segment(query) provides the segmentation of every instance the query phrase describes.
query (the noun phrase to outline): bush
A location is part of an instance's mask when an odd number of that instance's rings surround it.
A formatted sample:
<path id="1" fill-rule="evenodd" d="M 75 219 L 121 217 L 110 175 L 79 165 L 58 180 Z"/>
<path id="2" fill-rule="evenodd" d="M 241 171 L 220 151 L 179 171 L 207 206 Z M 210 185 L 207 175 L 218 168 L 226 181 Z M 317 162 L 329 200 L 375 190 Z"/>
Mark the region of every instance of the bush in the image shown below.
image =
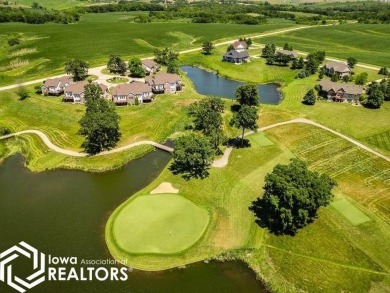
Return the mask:
<path id="1" fill-rule="evenodd" d="M 11 133 L 12 132 L 9 128 L 5 127 L 0 127 L 0 136 L 7 135 Z"/>
<path id="2" fill-rule="evenodd" d="M 20 39 L 16 37 L 11 37 L 13 38 L 8 39 L 8 45 L 10 46 L 14 46 L 20 44 Z"/>
<path id="3" fill-rule="evenodd" d="M 21 101 L 26 99 L 29 98 L 30 94 L 28 90 L 24 87 L 23 86 L 19 86 L 19 87 L 16 92 L 16 93 L 19 97 L 19 101 L 20 99 Z"/>

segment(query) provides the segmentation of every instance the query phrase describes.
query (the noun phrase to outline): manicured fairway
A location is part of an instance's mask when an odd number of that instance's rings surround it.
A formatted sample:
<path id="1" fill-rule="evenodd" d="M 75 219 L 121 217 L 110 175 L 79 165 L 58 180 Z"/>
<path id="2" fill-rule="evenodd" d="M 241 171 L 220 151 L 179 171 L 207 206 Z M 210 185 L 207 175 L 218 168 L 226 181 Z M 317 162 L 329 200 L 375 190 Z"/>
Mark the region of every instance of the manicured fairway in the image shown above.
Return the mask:
<path id="1" fill-rule="evenodd" d="M 260 132 L 251 136 L 251 140 L 256 142 L 259 146 L 270 146 L 275 144 L 268 138 L 267 137 L 264 132 Z"/>
<path id="2" fill-rule="evenodd" d="M 363 223 L 367 222 L 372 220 L 367 216 L 367 215 L 355 207 L 351 202 L 346 199 L 342 199 L 335 201 L 330 205 L 333 207 L 347 219 L 352 225 L 356 226 Z"/>
<path id="3" fill-rule="evenodd" d="M 163 254 L 176 253 L 183 251 L 192 246 L 204 234 L 209 222 L 209 215 L 207 211 L 182 196 L 174 194 L 160 194 L 158 195 L 147 195 L 139 196 L 123 207 L 113 222 L 113 233 L 117 243 L 124 250 L 130 253 L 142 254 L 153 253 Z"/>

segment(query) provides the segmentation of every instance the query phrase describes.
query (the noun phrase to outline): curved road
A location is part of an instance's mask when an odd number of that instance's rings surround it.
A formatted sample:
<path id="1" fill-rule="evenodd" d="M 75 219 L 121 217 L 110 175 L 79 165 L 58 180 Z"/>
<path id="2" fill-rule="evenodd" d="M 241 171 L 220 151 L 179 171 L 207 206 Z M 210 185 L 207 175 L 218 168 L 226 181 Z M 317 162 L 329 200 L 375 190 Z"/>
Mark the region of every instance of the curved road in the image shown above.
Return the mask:
<path id="1" fill-rule="evenodd" d="M 295 119 L 266 126 L 259 129 L 261 131 L 265 131 L 272 128 L 295 123 L 301 123 L 315 126 L 332 133 L 373 154 L 389 162 L 390 162 L 390 158 L 341 133 L 338 132 L 323 125 L 307 119 L 301 118 Z M 40 137 L 49 149 L 62 154 L 75 157 L 85 157 L 89 154 L 61 148 L 53 144 L 47 136 L 42 132 L 38 130 L 25 130 L 0 137 L 0 140 L 6 139 L 24 134 L 34 134 Z M 125 146 L 102 152 L 96 155 L 98 156 L 107 155 L 123 151 L 141 145 L 151 145 L 162 150 L 169 152 L 174 152 L 173 148 L 151 141 L 140 141 L 138 142 L 132 143 Z M 225 151 L 222 157 L 214 161 L 212 165 L 213 167 L 220 168 L 225 167 L 228 163 L 230 154 L 233 148 L 229 146 Z M 249 132 L 244 135 L 246 136 L 251 134 L 254 132 Z"/>

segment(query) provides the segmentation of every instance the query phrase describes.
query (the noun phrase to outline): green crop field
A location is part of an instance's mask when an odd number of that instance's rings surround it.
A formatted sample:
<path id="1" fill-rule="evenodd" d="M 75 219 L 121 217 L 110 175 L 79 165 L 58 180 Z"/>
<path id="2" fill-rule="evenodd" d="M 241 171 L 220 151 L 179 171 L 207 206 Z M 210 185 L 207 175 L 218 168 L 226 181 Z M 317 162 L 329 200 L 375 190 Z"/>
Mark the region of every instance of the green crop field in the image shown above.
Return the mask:
<path id="1" fill-rule="evenodd" d="M 113 234 L 112 237 L 121 249 L 129 253 L 133 253 L 138 254 L 147 253 L 169 254 L 181 252 L 189 248 L 197 242 L 201 237 L 206 229 L 209 222 L 209 216 L 206 210 L 197 206 L 187 199 L 177 194 L 159 194 L 155 195 L 145 195 L 137 197 L 121 208 L 112 223 Z"/>
<path id="2" fill-rule="evenodd" d="M 105 14 L 91 14 L 83 15 L 80 21 L 76 24 L 66 25 L 50 23 L 39 25 L 33 25 L 21 23 L 6 23 L 0 24 L 0 85 L 10 84 L 45 77 L 50 75 L 64 72 L 64 63 L 72 58 L 78 58 L 88 61 L 91 66 L 105 64 L 110 54 L 119 54 L 127 60 L 133 57 L 150 56 L 156 47 L 168 47 L 177 51 L 197 47 L 205 40 L 218 40 L 251 34 L 255 34 L 293 26 L 293 22 L 273 22 L 269 24 L 252 26 L 231 24 L 213 24 L 173 23 L 159 23 L 139 24 L 132 22 L 136 13 L 109 13 Z M 8 33 L 18 33 L 22 35 L 22 43 L 11 48 L 7 45 L 6 38 Z"/>
<path id="3" fill-rule="evenodd" d="M 286 34 L 265 37 L 258 40 L 262 43 L 274 43 L 279 46 L 283 46 L 286 41 L 296 49 L 308 52 L 316 50 L 326 50 L 328 56 L 337 57 L 344 59 L 352 57 L 363 63 L 373 64 L 379 66 L 385 66 L 390 67 L 390 46 L 389 42 L 390 36 L 390 30 L 388 25 L 384 24 L 345 24 L 339 25 L 312 28 L 309 30 L 297 31 Z"/>

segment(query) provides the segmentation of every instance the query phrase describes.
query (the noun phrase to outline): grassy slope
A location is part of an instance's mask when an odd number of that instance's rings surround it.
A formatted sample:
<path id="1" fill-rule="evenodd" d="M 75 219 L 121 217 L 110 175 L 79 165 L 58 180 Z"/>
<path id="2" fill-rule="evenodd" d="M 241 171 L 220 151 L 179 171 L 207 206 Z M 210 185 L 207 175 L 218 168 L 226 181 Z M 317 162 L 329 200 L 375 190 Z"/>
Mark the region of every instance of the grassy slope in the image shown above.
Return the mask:
<path id="1" fill-rule="evenodd" d="M 78 58 L 89 61 L 91 66 L 106 64 L 109 54 L 119 54 L 127 60 L 136 56 L 151 56 L 156 47 L 169 47 L 175 50 L 187 49 L 199 46 L 205 40 L 213 40 L 229 38 L 250 34 L 255 34 L 287 27 L 294 26 L 292 22 L 273 23 L 253 26 L 229 24 L 217 24 L 169 23 L 161 23 L 139 24 L 131 22 L 136 13 L 111 13 L 107 14 L 95 14 L 83 15 L 79 23 L 68 25 L 55 24 L 51 23 L 39 25 L 31 25 L 20 23 L 8 23 L 0 24 L 0 52 L 4 53 L 0 59 L 0 67 L 9 65 L 11 61 L 20 65 L 0 74 L 0 85 L 4 85 L 43 77 L 51 74 L 63 72 L 64 63 L 72 58 Z M 6 43 L 6 33 L 21 33 L 24 37 L 20 45 L 9 48 Z M 16 53 L 25 48 L 32 49 L 37 51 L 20 55 Z M 10 56 L 15 53 L 19 56 Z"/>
<path id="2" fill-rule="evenodd" d="M 176 266 L 226 253 L 224 258 L 239 257 L 249 263 L 271 288 L 278 291 L 294 291 L 300 289 L 317 292 L 319 288 L 324 292 L 333 292 L 342 290 L 350 292 L 367 292 L 371 289 L 389 287 L 390 263 L 388 257 L 390 250 L 388 244 L 390 240 L 390 214 L 388 210 L 390 191 L 386 182 L 390 168 L 389 164 L 358 149 L 349 143 L 326 132 L 307 125 L 291 125 L 267 131 L 267 135 L 275 144 L 266 146 L 255 136 L 249 136 L 253 147 L 233 151 L 228 166 L 222 169 L 212 169 L 210 177 L 204 180 L 192 180 L 187 182 L 177 176 L 173 176 L 167 169 L 150 185 L 135 196 L 151 191 L 162 182 L 167 181 L 173 183 L 183 196 L 208 209 L 212 216 L 212 221 L 203 239 L 194 247 L 183 253 L 171 256 L 129 255 L 118 250 L 113 241 L 111 231 L 111 224 L 119 209 L 112 215 L 106 227 L 106 238 L 110 251 L 116 258 L 127 259 L 129 264 L 138 268 L 154 270 Z M 331 175 L 340 184 L 335 193 L 337 199 L 347 199 L 372 220 L 357 226 L 351 225 L 347 218 L 332 207 L 321 209 L 319 219 L 293 237 L 276 237 L 257 227 L 253 221 L 253 217 L 247 208 L 252 200 L 260 196 L 265 174 L 271 170 L 276 163 L 284 163 L 294 155 L 307 160 L 311 168 Z"/>
<path id="3" fill-rule="evenodd" d="M 70 8 L 77 6 L 83 6 L 89 4 L 87 1 L 69 0 L 64 1 L 62 0 L 37 0 L 39 1 L 31 0 L 16 0 L 17 4 L 26 6 L 31 7 L 32 3 L 37 2 L 42 6 L 49 9 L 56 9 L 58 10 Z"/>
<path id="4" fill-rule="evenodd" d="M 326 50 L 328 56 L 338 57 L 345 59 L 349 57 L 353 57 L 364 63 L 390 67 L 390 48 L 389 44 L 390 32 L 388 25 L 374 24 L 345 24 L 328 27 L 316 27 L 309 30 L 291 32 L 291 33 L 267 37 L 260 39 L 262 43 L 274 43 L 279 46 L 283 46 L 286 41 L 296 49 L 309 52 L 315 50 Z"/>
<path id="5" fill-rule="evenodd" d="M 372 110 L 361 107 L 354 107 L 347 104 L 331 103 L 323 101 L 318 102 L 312 107 L 304 105 L 300 102 L 302 98 L 308 90 L 314 87 L 317 81 L 317 74 L 305 79 L 293 79 L 298 71 L 288 69 L 288 67 L 266 66 L 264 58 L 252 58 L 251 63 L 245 64 L 238 66 L 221 61 L 220 57 L 223 53 L 223 48 L 218 48 L 212 56 L 204 56 L 198 53 L 187 54 L 180 57 L 183 64 L 196 65 L 218 71 L 220 75 L 234 79 L 260 83 L 273 82 L 278 82 L 282 84 L 283 101 L 279 106 L 263 105 L 264 110 L 261 119 L 261 124 L 266 125 L 300 116 L 305 116 L 316 121 L 357 139 L 373 148 L 386 154 L 390 155 L 390 127 L 388 121 L 390 106 L 390 102 L 385 102 L 381 109 L 376 110 Z M 377 79 L 379 77 L 374 70 L 366 69 L 364 71 L 369 73 L 370 79 Z M 252 57 L 260 53 L 259 49 L 251 50 Z M 357 68 L 354 70 L 358 73 L 362 70 Z"/>
<path id="6" fill-rule="evenodd" d="M 118 245 L 122 249 L 128 253 L 141 254 L 149 253 L 166 254 L 178 253 L 189 248 L 199 240 L 205 231 L 209 222 L 209 216 L 206 210 L 194 204 L 180 195 L 174 194 L 163 194 L 151 195 L 139 196 L 132 200 L 130 205 L 125 205 L 113 222 L 113 237 Z"/>

